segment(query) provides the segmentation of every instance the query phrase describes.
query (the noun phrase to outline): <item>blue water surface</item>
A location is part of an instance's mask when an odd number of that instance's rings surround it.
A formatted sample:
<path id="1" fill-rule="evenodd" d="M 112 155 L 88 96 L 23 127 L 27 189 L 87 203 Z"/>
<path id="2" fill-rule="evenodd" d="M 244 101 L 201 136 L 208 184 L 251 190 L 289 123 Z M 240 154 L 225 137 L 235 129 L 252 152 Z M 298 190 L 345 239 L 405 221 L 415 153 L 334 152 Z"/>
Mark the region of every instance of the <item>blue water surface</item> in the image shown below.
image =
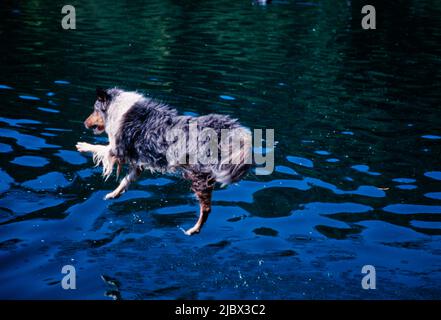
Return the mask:
<path id="1" fill-rule="evenodd" d="M 360 29 L 360 1 L 322 1 L 318 2 L 276 1 L 262 7 L 250 1 L 153 1 L 136 2 L 99 0 L 81 3 L 76 30 L 64 31 L 59 26 L 61 7 L 65 4 L 55 0 L 1 2 L 2 32 L 0 86 L 0 299 L 415 299 L 441 299 L 441 153 L 440 124 L 441 115 L 440 62 L 441 7 L 436 1 L 407 1 L 404 9 L 391 1 L 378 6 L 378 29 L 369 31 Z M 199 206 L 189 184 L 177 176 L 146 172 L 119 199 L 102 200 L 121 180 L 114 174 L 104 182 L 101 167 L 95 167 L 90 155 L 77 153 L 75 143 L 108 144 L 106 135 L 96 136 L 82 124 L 92 111 L 96 87 L 115 87 L 139 91 L 175 107 L 183 114 L 194 116 L 215 113 L 229 115 L 251 129 L 274 129 L 275 147 L 265 146 L 268 137 L 263 135 L 263 146 L 254 148 L 257 153 L 274 157 L 274 170 L 268 175 L 249 174 L 242 180 L 227 187 L 215 186 L 212 211 L 202 232 L 189 238 L 182 231 L 196 222 Z M 361 285 L 363 265 L 374 265 L 377 277 L 377 290 L 364 290 Z M 77 290 L 62 290 L 63 265 L 76 267 Z"/>

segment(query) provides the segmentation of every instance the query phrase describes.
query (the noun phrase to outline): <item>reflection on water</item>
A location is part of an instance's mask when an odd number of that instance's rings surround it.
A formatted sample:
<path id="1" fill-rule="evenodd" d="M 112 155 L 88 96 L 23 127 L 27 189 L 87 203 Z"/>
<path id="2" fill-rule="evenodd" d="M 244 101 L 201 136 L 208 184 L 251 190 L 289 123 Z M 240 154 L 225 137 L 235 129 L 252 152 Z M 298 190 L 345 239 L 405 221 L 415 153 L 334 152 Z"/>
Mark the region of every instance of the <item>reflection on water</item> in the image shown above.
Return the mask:
<path id="1" fill-rule="evenodd" d="M 265 6 L 253 5 L 253 1 L 159 1 L 119 3 L 109 6 L 96 1 L 80 5 L 76 31 L 63 31 L 58 24 L 60 5 L 44 0 L 14 4 L 9 2 L 1 4 L 0 93 L 0 298 L 163 298 L 440 298 L 441 271 L 441 190 L 440 65 L 441 7 L 437 1 L 406 1 L 397 8 L 390 4 L 377 9 L 381 18 L 376 32 L 363 32 L 359 26 L 361 4 L 357 1 L 319 1 L 313 2 L 275 1 Z M 91 159 L 74 151 L 75 141 L 106 142 L 105 137 L 96 137 L 83 128 L 82 121 L 90 112 L 96 86 L 115 86 L 136 89 L 175 105 L 182 113 L 195 115 L 216 112 L 233 115 L 252 128 L 275 128 L 276 171 L 270 176 L 248 176 L 243 182 L 215 191 L 213 212 L 202 234 L 189 238 L 179 230 L 193 224 L 198 206 L 186 183 L 177 178 L 147 174 L 119 199 L 105 202 L 101 199 L 117 183 L 112 179 L 103 183 L 99 168 L 93 168 Z M 77 267 L 77 291 L 61 290 L 61 267 L 69 263 Z M 377 266 L 377 291 L 361 290 L 361 267 L 366 264 Z"/>

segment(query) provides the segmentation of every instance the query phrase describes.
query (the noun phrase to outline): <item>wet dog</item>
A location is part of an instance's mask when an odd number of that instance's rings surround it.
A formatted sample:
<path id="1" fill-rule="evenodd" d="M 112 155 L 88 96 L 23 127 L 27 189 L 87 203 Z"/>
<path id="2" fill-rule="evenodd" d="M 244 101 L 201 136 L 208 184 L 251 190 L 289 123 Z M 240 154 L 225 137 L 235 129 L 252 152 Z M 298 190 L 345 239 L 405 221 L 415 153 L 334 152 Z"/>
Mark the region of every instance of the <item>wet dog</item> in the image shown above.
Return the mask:
<path id="1" fill-rule="evenodd" d="M 105 200 L 119 197 L 143 171 L 179 174 L 191 182 L 191 189 L 195 193 L 200 205 L 199 217 L 195 225 L 184 233 L 188 235 L 199 233 L 211 210 L 212 193 L 216 182 L 225 185 L 238 181 L 248 172 L 251 166 L 251 132 L 236 120 L 225 115 L 213 114 L 196 117 L 178 114 L 176 110 L 165 104 L 146 97 L 139 93 L 126 91 L 116 88 L 105 90 L 97 88 L 97 96 L 92 114 L 84 121 L 85 128 L 93 129 L 94 134 L 107 133 L 109 141 L 108 145 L 94 145 L 79 141 L 76 146 L 78 152 L 92 152 L 95 165 L 103 165 L 103 176 L 107 179 L 112 173 L 116 164 L 118 176 L 123 165 L 128 164 L 128 172 L 116 189 L 106 195 Z"/>

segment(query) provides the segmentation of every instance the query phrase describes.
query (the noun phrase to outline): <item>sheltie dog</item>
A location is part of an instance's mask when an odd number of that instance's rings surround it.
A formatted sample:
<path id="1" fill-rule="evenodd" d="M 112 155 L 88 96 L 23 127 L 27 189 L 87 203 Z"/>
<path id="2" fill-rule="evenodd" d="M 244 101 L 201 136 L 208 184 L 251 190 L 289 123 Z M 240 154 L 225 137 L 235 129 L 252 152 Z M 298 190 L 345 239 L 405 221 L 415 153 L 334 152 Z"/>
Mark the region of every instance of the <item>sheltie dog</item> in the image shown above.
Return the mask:
<path id="1" fill-rule="evenodd" d="M 93 112 L 84 122 L 85 127 L 93 130 L 94 134 L 107 133 L 109 143 L 106 145 L 94 145 L 79 141 L 76 146 L 78 152 L 92 152 L 95 165 L 103 165 L 103 176 L 107 179 L 112 173 L 116 164 L 118 176 L 124 164 L 128 164 L 128 172 L 115 190 L 107 194 L 104 200 L 119 197 L 143 171 L 179 174 L 191 182 L 191 190 L 195 193 L 200 205 L 199 217 L 195 225 L 184 233 L 188 235 L 199 233 L 211 211 L 211 197 L 216 182 L 225 185 L 238 181 L 248 172 L 252 164 L 251 132 L 237 121 L 226 115 L 212 114 L 201 116 L 178 115 L 176 110 L 167 105 L 144 96 L 137 92 L 129 92 L 116 88 L 98 90 Z M 203 159 L 209 161 L 200 161 L 201 155 Z M 240 141 L 234 145 L 233 141 Z M 210 134 L 203 133 L 208 130 Z"/>

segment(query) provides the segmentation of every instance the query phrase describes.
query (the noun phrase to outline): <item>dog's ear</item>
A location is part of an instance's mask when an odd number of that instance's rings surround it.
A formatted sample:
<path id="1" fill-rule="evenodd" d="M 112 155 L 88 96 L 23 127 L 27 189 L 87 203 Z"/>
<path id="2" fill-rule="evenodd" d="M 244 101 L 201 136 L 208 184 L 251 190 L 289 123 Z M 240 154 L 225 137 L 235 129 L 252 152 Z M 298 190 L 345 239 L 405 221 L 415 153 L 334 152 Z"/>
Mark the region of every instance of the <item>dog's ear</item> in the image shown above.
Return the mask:
<path id="1" fill-rule="evenodd" d="M 97 98 L 98 101 L 105 102 L 111 99 L 110 98 L 110 97 L 106 91 L 107 90 L 105 90 L 101 88 L 96 88 L 96 92 Z"/>

